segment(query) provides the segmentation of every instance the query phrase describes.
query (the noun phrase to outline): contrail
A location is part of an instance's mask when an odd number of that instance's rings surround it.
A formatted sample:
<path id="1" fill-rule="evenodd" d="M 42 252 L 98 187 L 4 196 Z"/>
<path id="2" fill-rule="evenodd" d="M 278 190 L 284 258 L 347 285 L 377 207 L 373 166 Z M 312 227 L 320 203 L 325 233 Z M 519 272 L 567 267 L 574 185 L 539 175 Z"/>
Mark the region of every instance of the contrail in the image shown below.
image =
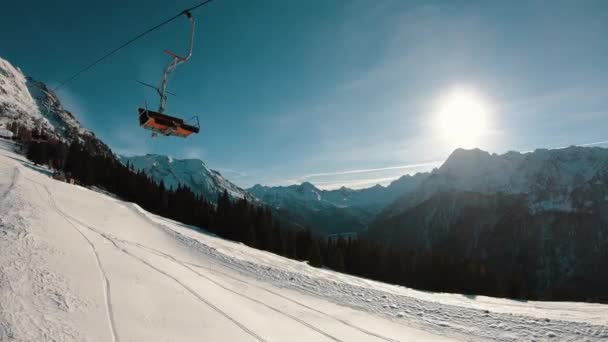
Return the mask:
<path id="1" fill-rule="evenodd" d="M 382 171 L 390 170 L 407 169 L 421 167 L 431 166 L 435 166 L 442 163 L 444 161 L 434 161 L 432 162 L 393 166 L 379 168 L 361 169 L 340 171 L 334 172 L 314 173 L 302 176 L 296 180 L 301 181 L 307 179 L 325 176 L 343 175 L 364 173 Z"/>
<path id="2" fill-rule="evenodd" d="M 361 187 L 372 186 L 376 184 L 393 181 L 397 179 L 402 176 L 394 176 L 396 177 L 374 178 L 362 179 L 342 181 L 329 181 L 315 182 L 314 185 L 321 189 L 329 190 L 334 189 L 340 188 L 341 186 L 345 186 L 356 189 Z"/>
<path id="3" fill-rule="evenodd" d="M 577 144 L 565 146 L 553 147 L 545 148 L 549 150 L 562 149 L 567 148 L 571 146 L 576 146 L 583 147 L 599 145 L 608 144 L 608 140 L 604 140 L 606 141 L 600 141 L 588 143 L 581 144 Z M 520 153 L 530 153 L 535 151 L 533 150 L 529 150 L 525 151 L 520 151 Z"/>
<path id="4" fill-rule="evenodd" d="M 608 144 L 608 140 L 604 141 L 595 142 L 583 144 L 576 145 L 579 146 L 591 146 L 604 144 Z"/>
<path id="5" fill-rule="evenodd" d="M 294 180 L 287 181 L 287 183 L 300 183 L 307 179 L 327 176 L 331 176 L 355 174 L 374 172 L 380 171 L 393 170 L 408 169 L 421 167 L 436 166 L 442 164 L 444 160 L 439 161 L 435 161 L 423 163 L 392 166 L 379 168 L 361 169 L 330 172 L 311 173 L 300 177 Z M 341 183 L 347 184 L 350 182 L 355 183 L 364 181 L 364 179 L 360 179 L 358 180 L 354 180 L 348 181 L 348 180 L 341 182 L 337 180 L 335 181 L 323 181 L 319 182 L 315 181 L 314 183 L 323 186 L 334 185 Z M 599 145 L 608 144 L 608 140 L 594 142 L 581 144 L 577 144 L 573 145 L 582 147 Z M 547 149 L 560 149 L 568 147 L 563 145 L 562 147 L 550 147 Z M 521 153 L 529 153 L 534 151 L 530 150 L 528 151 L 518 151 Z M 385 181 L 390 179 L 386 178 L 376 180 Z M 372 177 L 371 182 L 375 181 Z M 397 179 L 398 177 L 393 178 Z"/>
<path id="6" fill-rule="evenodd" d="M 228 168 L 227 168 L 218 167 L 214 169 L 222 173 L 228 173 L 236 175 L 240 177 L 244 177 L 248 175 L 247 174 L 243 172 Z"/>

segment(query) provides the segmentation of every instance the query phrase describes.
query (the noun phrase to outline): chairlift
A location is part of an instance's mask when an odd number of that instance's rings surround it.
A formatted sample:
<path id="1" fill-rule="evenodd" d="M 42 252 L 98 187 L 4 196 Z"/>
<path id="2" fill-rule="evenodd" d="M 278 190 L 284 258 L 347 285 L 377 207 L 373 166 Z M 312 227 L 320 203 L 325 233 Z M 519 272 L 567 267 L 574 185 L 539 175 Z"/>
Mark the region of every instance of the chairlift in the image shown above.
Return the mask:
<path id="1" fill-rule="evenodd" d="M 165 111 L 167 100 L 167 94 L 175 95 L 167 91 L 167 87 L 169 75 L 174 71 L 177 66 L 190 60 L 192 53 L 195 25 L 195 21 L 190 11 L 185 11 L 184 14 L 189 20 L 191 24 L 190 43 L 188 53 L 184 56 L 180 56 L 168 50 L 163 51 L 171 57 L 171 61 L 165 68 L 162 76 L 160 86 L 156 87 L 142 82 L 138 82 L 144 85 L 155 89 L 160 97 L 160 103 L 157 111 L 152 111 L 147 108 L 138 108 L 139 123 L 142 128 L 152 131 L 152 138 L 160 134 L 167 136 L 187 137 L 193 133 L 199 133 L 200 129 L 199 121 L 197 115 L 188 120 L 184 120 L 175 116 L 167 115 Z"/>

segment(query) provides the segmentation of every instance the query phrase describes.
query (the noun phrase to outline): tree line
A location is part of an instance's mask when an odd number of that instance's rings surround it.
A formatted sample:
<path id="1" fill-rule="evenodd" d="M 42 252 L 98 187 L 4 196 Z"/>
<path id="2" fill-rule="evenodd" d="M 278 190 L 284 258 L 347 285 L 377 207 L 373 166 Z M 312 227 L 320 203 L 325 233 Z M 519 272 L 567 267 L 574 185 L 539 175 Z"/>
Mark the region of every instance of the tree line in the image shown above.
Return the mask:
<path id="1" fill-rule="evenodd" d="M 96 154 L 83 143 L 75 139 L 70 145 L 51 139 L 27 142 L 27 158 L 37 164 L 47 165 L 54 170 L 60 170 L 83 186 L 100 188 L 125 200 L 133 202 L 148 211 L 249 246 L 296 260 L 305 261 L 316 267 L 325 267 L 341 272 L 367 278 L 424 290 L 509 297 L 530 297 L 521 289 L 522 279 L 515 279 L 509 284 L 499 284 L 493 274 L 481 260 L 452 257 L 435 252 L 403 252 L 363 238 L 338 238 L 328 239 L 314 235 L 308 230 L 282 229 L 271 208 L 257 203 L 253 203 L 245 198 L 234 199 L 225 191 L 215 199 L 204 198 L 181 184 L 175 189 L 167 188 L 163 182 L 157 182 L 141 171 L 136 170 L 129 164 L 123 164 L 112 154 Z"/>

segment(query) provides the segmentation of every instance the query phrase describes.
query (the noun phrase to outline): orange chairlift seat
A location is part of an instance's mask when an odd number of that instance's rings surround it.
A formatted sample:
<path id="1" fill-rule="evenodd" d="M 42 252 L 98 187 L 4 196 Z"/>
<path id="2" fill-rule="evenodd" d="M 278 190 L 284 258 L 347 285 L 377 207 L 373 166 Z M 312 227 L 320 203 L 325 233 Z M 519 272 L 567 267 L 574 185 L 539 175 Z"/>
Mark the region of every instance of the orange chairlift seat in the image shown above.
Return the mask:
<path id="1" fill-rule="evenodd" d="M 193 117 L 197 122 L 193 125 L 188 124 L 182 119 L 178 118 L 141 108 L 138 109 L 139 115 L 139 123 L 141 127 L 163 135 L 170 136 L 187 137 L 193 133 L 199 133 L 200 129 L 197 116 Z"/>
<path id="2" fill-rule="evenodd" d="M 171 61 L 165 68 L 161 80 L 161 85 L 157 87 L 141 82 L 140 83 L 155 89 L 160 97 L 160 103 L 158 111 L 152 111 L 146 108 L 138 108 L 139 123 L 142 128 L 152 131 L 153 137 L 159 134 L 167 136 L 187 137 L 193 133 L 199 133 L 200 129 L 199 121 L 197 115 L 187 121 L 195 121 L 194 124 L 190 124 L 180 118 L 168 115 L 164 113 L 167 100 L 167 94 L 171 94 L 167 89 L 168 77 L 178 65 L 186 62 L 191 58 L 192 53 L 195 25 L 194 19 L 190 12 L 184 12 L 191 24 L 190 44 L 188 53 L 184 56 L 180 56 L 168 50 L 163 51 L 172 57 Z"/>

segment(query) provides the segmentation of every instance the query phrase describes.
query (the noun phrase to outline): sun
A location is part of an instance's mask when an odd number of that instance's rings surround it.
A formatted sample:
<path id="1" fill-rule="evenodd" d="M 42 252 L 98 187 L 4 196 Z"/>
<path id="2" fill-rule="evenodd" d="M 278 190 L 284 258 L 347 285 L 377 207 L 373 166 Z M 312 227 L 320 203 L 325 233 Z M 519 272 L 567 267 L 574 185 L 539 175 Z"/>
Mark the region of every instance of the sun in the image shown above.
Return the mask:
<path id="1" fill-rule="evenodd" d="M 452 147 L 457 147 L 468 148 L 479 147 L 482 137 L 487 131 L 489 111 L 487 103 L 475 91 L 464 89 L 455 89 L 446 94 L 439 102 L 436 118 L 436 126 L 442 139 Z"/>

